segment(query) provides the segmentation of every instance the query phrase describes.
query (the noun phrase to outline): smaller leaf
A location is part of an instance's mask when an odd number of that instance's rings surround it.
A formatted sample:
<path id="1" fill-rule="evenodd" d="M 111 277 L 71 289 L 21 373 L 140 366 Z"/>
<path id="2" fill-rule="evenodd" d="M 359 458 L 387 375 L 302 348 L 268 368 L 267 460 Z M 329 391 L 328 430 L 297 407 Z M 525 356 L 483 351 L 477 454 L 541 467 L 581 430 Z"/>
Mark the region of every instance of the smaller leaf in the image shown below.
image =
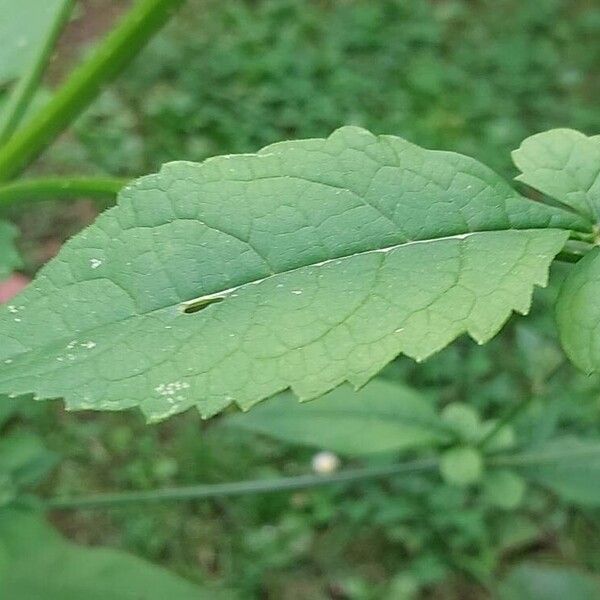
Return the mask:
<path id="1" fill-rule="evenodd" d="M 456 447 L 450 449 L 443 453 L 440 462 L 440 471 L 442 476 L 447 483 L 460 486 L 466 486 L 475 483 L 481 479 L 483 472 L 483 459 L 481 454 L 476 448 L 470 447 Z"/>
<path id="2" fill-rule="evenodd" d="M 508 573 L 502 582 L 499 589 L 499 600 L 563 600 L 567 598 L 571 600 L 592 600 L 600 597 L 600 580 L 590 575 L 575 569 L 564 567 L 535 564 L 521 564 Z"/>
<path id="3" fill-rule="evenodd" d="M 600 439 L 580 439 L 571 437 L 552 440 L 515 458 L 510 461 L 512 466 L 519 469 L 520 473 L 528 479 L 549 488 L 564 500 L 578 504 L 593 506 L 600 506 Z"/>
<path id="4" fill-rule="evenodd" d="M 180 600 L 195 600 L 215 597 L 208 592 L 204 594 L 200 588 L 160 568 L 121 551 L 102 548 L 95 549 L 80 547 L 63 539 L 36 514 L 14 509 L 3 509 L 0 513 L 0 598 L 15 600 L 82 600 L 162 600 L 169 598 Z"/>
<path id="5" fill-rule="evenodd" d="M 22 264 L 14 243 L 17 236 L 17 231 L 14 226 L 4 221 L 0 221 L 0 280 L 9 277 L 14 270 Z"/>
<path id="6" fill-rule="evenodd" d="M 553 129 L 530 137 L 523 141 L 519 149 L 512 153 L 513 161 L 522 172 L 517 179 L 570 207 L 593 222 L 600 222 L 600 142 L 597 136 L 589 137 L 580 132 L 570 129 Z"/>
<path id="7" fill-rule="evenodd" d="M 590 373 L 600 369 L 600 336 L 597 331 L 600 324 L 600 304 L 598 300 L 600 292 L 600 248 L 594 248 L 572 268 L 562 286 L 556 306 L 556 316 L 561 342 L 567 354 L 574 364 L 584 371 Z"/>
<path id="8" fill-rule="evenodd" d="M 440 444 L 448 441 L 449 435 L 443 424 L 436 415 L 431 403 L 415 391 L 396 383 L 375 379 L 357 393 L 348 385 L 343 385 L 314 401 L 300 403 L 291 392 L 285 392 L 253 408 L 252 412 L 234 415 L 226 419 L 227 425 L 264 434 L 283 441 L 328 449 L 343 454 L 357 455 L 385 451 L 395 451 Z"/>

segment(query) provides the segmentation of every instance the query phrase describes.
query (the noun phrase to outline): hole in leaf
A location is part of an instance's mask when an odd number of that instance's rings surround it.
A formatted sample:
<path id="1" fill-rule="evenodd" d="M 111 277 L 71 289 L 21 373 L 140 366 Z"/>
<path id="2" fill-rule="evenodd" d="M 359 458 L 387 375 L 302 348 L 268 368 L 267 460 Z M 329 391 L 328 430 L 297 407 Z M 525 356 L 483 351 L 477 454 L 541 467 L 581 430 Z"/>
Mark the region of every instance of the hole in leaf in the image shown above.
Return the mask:
<path id="1" fill-rule="evenodd" d="M 194 314 L 204 309 L 213 304 L 223 301 L 225 298 L 225 296 L 220 296 L 217 295 L 213 296 L 208 296 L 200 298 L 186 302 L 182 305 L 183 312 L 186 314 Z"/>

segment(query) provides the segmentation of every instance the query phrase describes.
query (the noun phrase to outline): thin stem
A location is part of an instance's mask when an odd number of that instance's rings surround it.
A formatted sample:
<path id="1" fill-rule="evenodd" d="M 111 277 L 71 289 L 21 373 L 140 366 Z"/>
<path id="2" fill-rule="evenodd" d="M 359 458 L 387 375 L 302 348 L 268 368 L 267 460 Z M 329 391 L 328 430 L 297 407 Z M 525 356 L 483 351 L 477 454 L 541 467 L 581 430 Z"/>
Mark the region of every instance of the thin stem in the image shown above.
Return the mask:
<path id="1" fill-rule="evenodd" d="M 41 154 L 44 149 L 98 96 L 103 87 L 117 76 L 132 60 L 153 36 L 167 21 L 183 0 L 140 0 L 128 13 L 88 60 L 73 72 L 67 81 L 43 110 L 39 113 L 0 150 L 0 181 L 7 181 L 18 175 Z"/>
<path id="2" fill-rule="evenodd" d="M 404 474 L 431 470 L 437 468 L 437 459 L 423 459 L 404 463 L 374 467 L 368 467 L 342 471 L 329 475 L 306 475 L 265 480 L 244 481 L 173 488 L 146 491 L 96 495 L 70 498 L 56 498 L 47 500 L 43 505 L 46 510 L 65 509 L 89 509 L 114 507 L 141 503 L 173 501 L 186 501 L 222 497 L 263 493 L 270 493 L 354 482 L 364 480 L 386 478 Z"/>
<path id="3" fill-rule="evenodd" d="M 0 206 L 27 201 L 40 201 L 52 199 L 95 198 L 114 198 L 119 191 L 129 182 L 125 179 L 89 177 L 91 178 L 73 177 L 68 178 L 52 177 L 51 178 L 25 179 L 0 187 Z"/>
<path id="4" fill-rule="evenodd" d="M 24 73 L 14 88 L 1 115 L 0 124 L 0 145 L 5 143 L 11 136 L 19 125 L 41 80 L 43 73 L 52 53 L 56 41 L 71 13 L 74 5 L 74 0 L 64 0 L 53 22 L 47 31 L 45 38 L 42 42 L 38 54 L 34 57 L 30 66 Z"/>

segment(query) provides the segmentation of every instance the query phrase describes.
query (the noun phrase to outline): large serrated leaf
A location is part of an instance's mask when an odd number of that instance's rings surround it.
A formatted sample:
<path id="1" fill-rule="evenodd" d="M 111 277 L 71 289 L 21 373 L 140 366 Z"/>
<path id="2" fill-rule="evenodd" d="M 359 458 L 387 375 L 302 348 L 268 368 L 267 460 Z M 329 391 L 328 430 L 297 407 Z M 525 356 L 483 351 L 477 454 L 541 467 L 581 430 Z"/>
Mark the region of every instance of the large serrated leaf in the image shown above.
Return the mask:
<path id="1" fill-rule="evenodd" d="M 139 405 L 150 419 L 160 419 L 195 405 L 208 417 L 234 401 L 244 408 L 289 387 L 302 399 L 316 398 L 346 380 L 360 387 L 400 352 L 422 361 L 466 331 L 481 344 L 491 338 L 514 310 L 526 313 L 534 285 L 546 285 L 548 266 L 568 238 L 568 229 L 590 229 L 578 216 L 522 198 L 485 166 L 458 154 L 425 150 L 394 136 L 376 137 L 361 128 L 346 127 L 327 138 L 275 144 L 253 155 L 216 157 L 201 164 L 173 163 L 125 188 L 116 207 L 103 214 L 92 227 L 70 241 L 11 308 L 0 311 L 0 392 L 15 394 L 34 392 L 41 398 L 64 397 L 69 407 L 116 410 Z"/>
<path id="2" fill-rule="evenodd" d="M 396 383 L 375 379 L 357 393 L 348 386 L 340 386 L 314 402 L 298 403 L 296 398 L 288 391 L 259 405 L 251 413 L 233 415 L 225 420 L 226 425 L 264 434 L 283 441 L 332 450 L 341 454 L 358 455 L 376 452 L 404 450 L 446 443 L 452 440 L 451 433 L 435 412 L 432 403 L 412 389 Z"/>
<path id="3" fill-rule="evenodd" d="M 9 600 L 106 600 L 162 600 L 169 598 L 180 600 L 195 600 L 214 597 L 209 590 L 204 590 L 156 566 L 118 550 L 77 546 L 63 539 L 43 521 L 43 516 L 22 510 L 3 508 L 0 512 L 0 597 Z"/>
<path id="4" fill-rule="evenodd" d="M 533 187 L 547 195 L 572 208 L 594 223 L 600 222 L 600 136 L 589 137 L 578 131 L 570 129 L 554 129 L 530 137 L 523 141 L 520 148 L 513 152 L 513 160 L 522 173 L 516 178 Z"/>
<path id="5" fill-rule="evenodd" d="M 14 243 L 17 236 L 17 231 L 15 227 L 8 223 L 0 220 L 0 280 L 7 278 L 15 269 L 21 265 L 21 261 L 17 250 Z"/>

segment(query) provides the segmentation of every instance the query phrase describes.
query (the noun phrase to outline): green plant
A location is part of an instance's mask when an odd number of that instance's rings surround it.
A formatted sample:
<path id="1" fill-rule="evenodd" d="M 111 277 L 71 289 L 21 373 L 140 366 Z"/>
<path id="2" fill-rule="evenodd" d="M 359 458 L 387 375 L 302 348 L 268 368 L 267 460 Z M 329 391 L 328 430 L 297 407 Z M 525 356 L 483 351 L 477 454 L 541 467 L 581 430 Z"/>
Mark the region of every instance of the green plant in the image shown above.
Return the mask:
<path id="1" fill-rule="evenodd" d="M 325 139 L 277 143 L 253 155 L 217 157 L 200 164 L 174 163 L 125 187 L 116 206 L 69 243 L 0 317 L 0 391 L 11 396 L 33 393 L 38 399 L 64 398 L 69 408 L 115 410 L 138 406 L 152 422 L 196 406 L 205 418 L 237 405 L 252 412 L 224 417 L 222 426 L 250 430 L 297 444 L 328 448 L 349 456 L 388 452 L 395 460 L 336 473 L 48 501 L 44 508 L 84 507 L 247 494 L 410 475 L 414 487 L 435 485 L 433 493 L 458 506 L 473 492 L 486 508 L 516 510 L 535 483 L 549 488 L 568 503 L 600 505 L 596 474 L 600 466 L 600 442 L 595 435 L 529 440 L 512 427 L 536 396 L 531 392 L 500 418 L 488 417 L 468 404 L 452 404 L 437 412 L 435 402 L 385 376 L 367 383 L 401 352 L 421 362 L 465 332 L 481 344 L 491 339 L 514 311 L 528 312 L 534 285 L 544 286 L 554 258 L 574 263 L 557 302 L 558 323 L 564 347 L 574 362 L 589 372 L 598 369 L 598 344 L 590 334 L 599 319 L 594 306 L 599 187 L 600 141 L 570 129 L 554 130 L 528 138 L 514 155 L 522 180 L 556 202 L 541 203 L 525 198 L 483 165 L 462 155 L 426 150 L 393 136 L 375 136 L 357 127 L 344 127 Z M 145 1 L 38 116 L 17 128 L 48 50 L 46 45 L 5 106 L 7 143 L 0 150 L 0 173 L 5 181 L 13 179 L 120 68 L 125 47 L 145 41 L 175 3 Z M 33 481 L 8 461 L 1 537 L 9 550 L 7 591 L 27 597 L 18 555 L 29 552 L 22 530 L 42 540 L 52 562 L 59 555 L 80 576 L 79 555 L 52 536 L 30 512 L 16 514 L 14 504 L 37 503 L 21 490 Z M 475 541 L 483 545 L 478 513 L 437 514 L 430 498 L 435 531 L 462 531 L 454 540 L 457 566 L 488 587 L 492 551 L 475 560 L 467 549 Z M 11 203 L 31 194 L 72 196 L 82 192 L 110 196 L 123 182 L 104 179 L 13 181 L 0 188 L 0 197 Z M 397 578 L 394 589 L 415 590 L 434 579 L 431 566 Z M 423 514 L 409 488 L 404 512 L 413 519 Z M 12 249 L 5 254 L 4 274 L 18 265 Z M 418 460 L 395 461 L 400 451 L 424 454 Z M 2 225 L 0 243 L 11 244 L 13 229 Z M 117 559 L 126 574 L 137 568 L 126 559 Z M 306 400 L 322 397 L 313 403 L 297 404 L 294 395 Z M 358 391 L 339 385 L 348 380 Z M 445 483 L 434 478 L 438 469 Z"/>

